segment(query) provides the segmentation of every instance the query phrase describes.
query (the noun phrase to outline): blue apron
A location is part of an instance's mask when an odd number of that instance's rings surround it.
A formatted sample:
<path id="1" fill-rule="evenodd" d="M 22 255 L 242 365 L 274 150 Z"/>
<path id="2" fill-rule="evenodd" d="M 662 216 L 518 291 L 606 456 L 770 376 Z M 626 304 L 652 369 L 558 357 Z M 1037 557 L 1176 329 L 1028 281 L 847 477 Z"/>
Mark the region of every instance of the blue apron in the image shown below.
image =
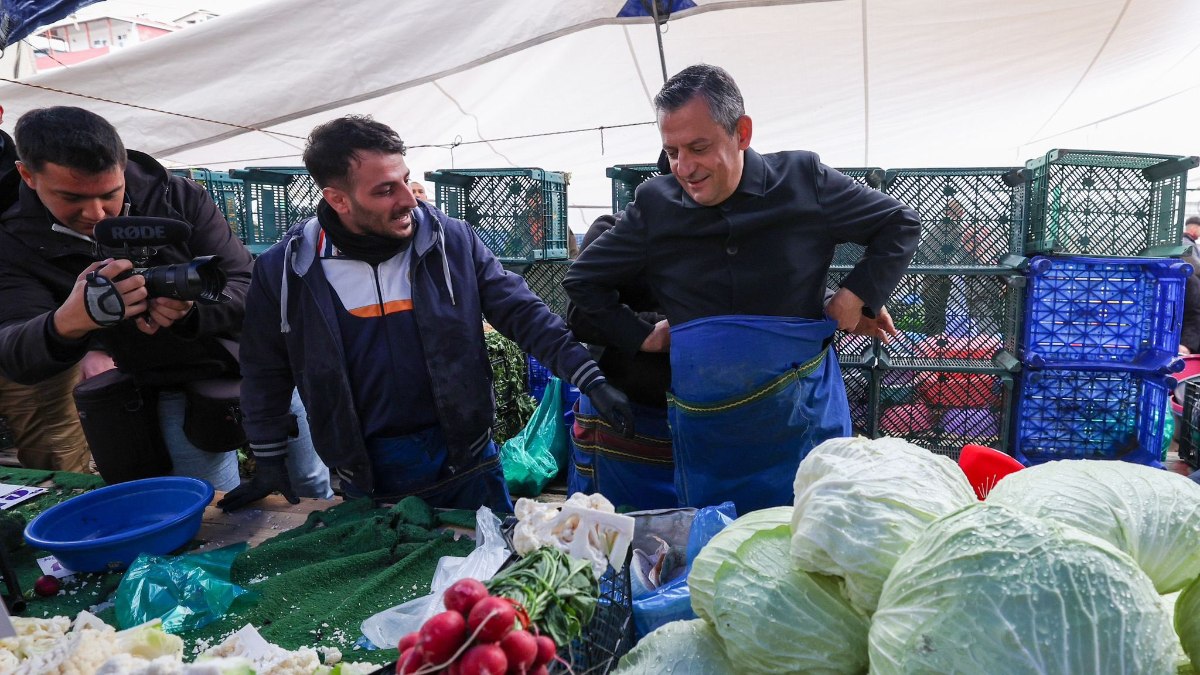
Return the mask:
<path id="1" fill-rule="evenodd" d="M 676 489 L 682 506 L 702 507 L 733 500 L 739 513 L 793 503 L 793 484 L 798 464 L 814 446 L 830 438 L 849 436 L 851 432 L 849 409 L 840 368 L 829 344 L 837 326 L 834 321 L 760 316 L 719 316 L 695 320 L 671 328 L 672 392 L 668 394 L 668 414 L 674 446 Z"/>
<path id="2" fill-rule="evenodd" d="M 461 470 L 455 476 L 447 476 L 441 471 L 448 454 L 441 426 L 435 426 L 406 436 L 365 440 L 375 479 L 373 498 L 382 502 L 397 502 L 407 496 L 419 496 L 435 508 L 445 508 L 475 510 L 485 504 L 496 513 L 511 513 L 513 509 L 495 444 L 490 442 L 477 463 Z M 352 484 L 342 483 L 346 498 L 366 497 L 366 493 Z"/>
<path id="3" fill-rule="evenodd" d="M 631 507 L 637 510 L 671 508 L 678 506 L 674 482 L 674 467 L 671 450 L 671 438 L 665 410 L 630 403 L 634 414 L 636 436 L 632 439 L 623 438 L 597 412 L 587 396 L 580 396 L 575 405 L 576 411 L 572 433 L 572 459 L 568 475 L 568 494 L 598 492 L 618 507 Z"/>

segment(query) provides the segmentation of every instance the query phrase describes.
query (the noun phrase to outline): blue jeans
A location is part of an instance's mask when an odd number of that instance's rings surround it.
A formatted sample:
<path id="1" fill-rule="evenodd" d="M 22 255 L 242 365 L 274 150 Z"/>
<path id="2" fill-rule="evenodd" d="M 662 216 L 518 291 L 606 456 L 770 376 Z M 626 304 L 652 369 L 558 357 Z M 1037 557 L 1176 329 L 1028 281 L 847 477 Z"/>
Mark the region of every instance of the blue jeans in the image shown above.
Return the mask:
<path id="1" fill-rule="evenodd" d="M 200 450 L 189 441 L 182 430 L 186 406 L 186 396 L 179 389 L 162 389 L 159 393 L 158 409 L 162 434 L 173 464 L 173 474 L 198 478 L 208 481 L 217 491 L 229 491 L 240 484 L 236 452 L 213 453 Z M 306 413 L 298 394 L 294 389 L 291 404 L 291 411 L 298 418 L 299 436 L 288 440 L 287 466 L 293 487 L 299 497 L 329 499 L 333 497 L 328 470 L 317 455 L 313 446 Z"/>

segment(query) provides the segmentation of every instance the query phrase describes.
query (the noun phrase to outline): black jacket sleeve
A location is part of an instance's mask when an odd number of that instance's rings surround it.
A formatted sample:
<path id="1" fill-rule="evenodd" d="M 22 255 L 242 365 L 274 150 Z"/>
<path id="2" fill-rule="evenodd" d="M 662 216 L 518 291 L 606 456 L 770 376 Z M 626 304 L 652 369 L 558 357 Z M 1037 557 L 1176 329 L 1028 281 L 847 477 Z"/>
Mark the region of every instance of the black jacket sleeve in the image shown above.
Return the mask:
<path id="1" fill-rule="evenodd" d="M 1180 344 L 1185 347 L 1193 354 L 1200 353 L 1200 277 L 1195 274 L 1188 276 L 1186 281 L 1181 335 Z"/>

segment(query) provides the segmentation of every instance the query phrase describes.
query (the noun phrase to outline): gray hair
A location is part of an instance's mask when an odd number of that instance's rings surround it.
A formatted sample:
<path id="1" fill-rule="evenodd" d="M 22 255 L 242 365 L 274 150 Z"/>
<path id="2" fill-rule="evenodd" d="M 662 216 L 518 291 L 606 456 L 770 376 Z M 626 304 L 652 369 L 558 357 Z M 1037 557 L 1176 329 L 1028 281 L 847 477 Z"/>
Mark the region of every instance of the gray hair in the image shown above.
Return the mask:
<path id="1" fill-rule="evenodd" d="M 676 111 L 696 96 L 702 97 L 707 103 L 712 119 L 732 135 L 736 133 L 737 120 L 745 114 L 743 97 L 737 85 L 730 74 L 722 68 L 706 64 L 697 64 L 688 67 L 671 77 L 654 98 L 655 110 L 660 113 L 670 113 Z"/>

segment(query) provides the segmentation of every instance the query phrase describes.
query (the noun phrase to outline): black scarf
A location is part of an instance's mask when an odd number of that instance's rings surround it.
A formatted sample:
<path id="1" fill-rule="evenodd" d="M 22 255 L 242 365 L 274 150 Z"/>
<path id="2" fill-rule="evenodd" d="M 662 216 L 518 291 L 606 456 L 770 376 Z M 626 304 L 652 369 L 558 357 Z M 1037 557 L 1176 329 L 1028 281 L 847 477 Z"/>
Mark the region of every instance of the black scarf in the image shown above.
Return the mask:
<path id="1" fill-rule="evenodd" d="M 407 249 L 413 238 L 398 239 L 372 234 L 357 234 L 349 231 L 342 223 L 336 212 L 323 199 L 318 205 L 317 212 L 318 220 L 329 239 L 338 250 L 347 257 L 367 262 L 373 265 L 378 265 Z M 415 230 L 416 216 L 412 216 Z"/>

